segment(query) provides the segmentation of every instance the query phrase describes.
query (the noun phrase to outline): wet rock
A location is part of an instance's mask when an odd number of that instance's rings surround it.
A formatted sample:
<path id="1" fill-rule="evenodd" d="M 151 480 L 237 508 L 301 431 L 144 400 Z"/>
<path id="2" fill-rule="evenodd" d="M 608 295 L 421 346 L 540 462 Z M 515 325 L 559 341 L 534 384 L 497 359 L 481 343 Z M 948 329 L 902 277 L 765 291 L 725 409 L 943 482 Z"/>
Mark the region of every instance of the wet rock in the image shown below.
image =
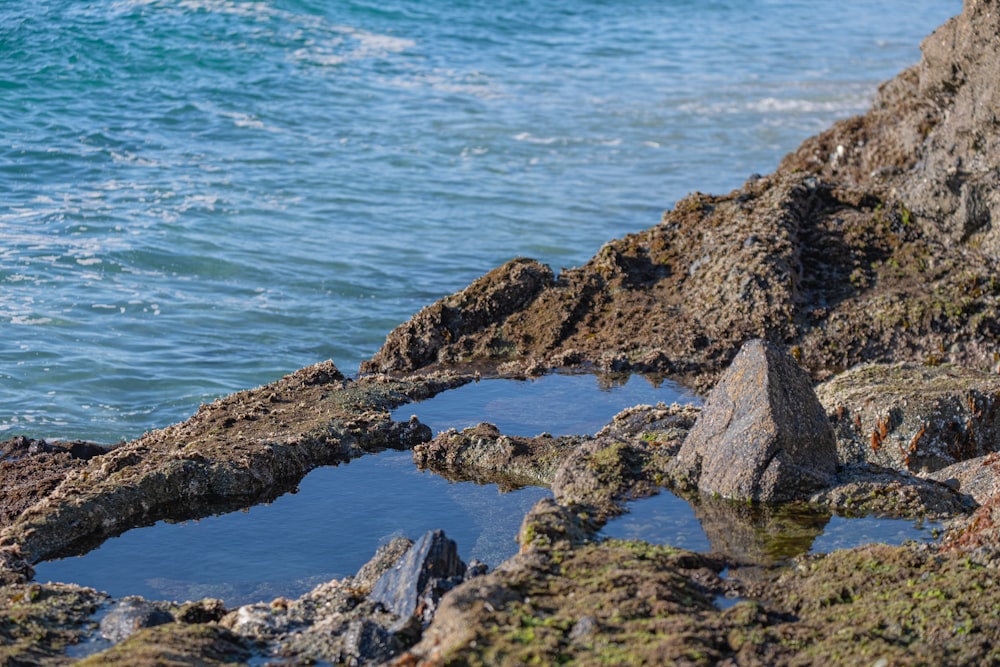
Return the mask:
<path id="1" fill-rule="evenodd" d="M 361 567 L 351 581 L 352 588 L 366 595 L 370 592 L 380 578 L 394 566 L 412 547 L 414 543 L 410 539 L 403 537 L 396 537 L 376 550 L 375 554 L 366 564 Z"/>
<path id="2" fill-rule="evenodd" d="M 681 405 L 677 404 L 667 405 L 661 403 L 656 405 L 638 405 L 625 409 L 613 417 L 612 421 L 596 434 L 596 438 L 614 438 L 644 443 L 666 454 L 675 455 L 701 412 L 701 408 L 690 404 Z"/>
<path id="3" fill-rule="evenodd" d="M 459 431 L 452 429 L 442 432 L 432 440 L 414 447 L 414 461 L 421 468 L 428 468 L 451 479 L 473 480 L 479 483 L 497 483 L 502 489 L 528 485 L 550 485 L 562 458 L 581 442 L 579 437 L 554 437 L 544 435 L 533 438 L 503 435 L 493 424 L 482 423 L 476 426 Z"/>
<path id="4" fill-rule="evenodd" d="M 291 622 L 285 613 L 275 613 L 276 611 L 272 606 L 265 603 L 255 603 L 241 606 L 223 617 L 221 625 L 242 636 L 250 638 L 256 641 L 267 641 L 288 630 Z"/>
<path id="5" fill-rule="evenodd" d="M 376 582 L 370 594 L 370 600 L 381 604 L 401 620 L 396 629 L 400 629 L 416 618 L 425 623 L 430 621 L 442 594 L 461 581 L 467 566 L 459 559 L 456 544 L 439 529 L 424 534 L 395 565 Z"/>
<path id="6" fill-rule="evenodd" d="M 943 520 L 967 513 L 975 506 L 972 500 L 965 494 L 947 484 L 888 469 L 870 465 L 849 465 L 840 470 L 836 484 L 811 496 L 809 501 L 836 511 L 855 516 L 873 514 L 898 518 Z"/>
<path id="7" fill-rule="evenodd" d="M 773 502 L 798 498 L 834 482 L 836 471 L 836 442 L 825 412 L 814 394 L 809 377 L 798 366 L 792 358 L 764 341 L 756 340 L 746 344 L 708 398 L 703 411 L 678 452 L 677 469 L 702 493 L 730 499 Z"/>
<path id="8" fill-rule="evenodd" d="M 542 499 L 535 504 L 523 520 L 517 538 L 522 553 L 533 550 L 564 551 L 583 544 L 592 538 L 598 527 L 584 509 L 575 511 L 550 499 Z"/>
<path id="9" fill-rule="evenodd" d="M 174 617 L 160 605 L 147 601 L 140 597 L 126 597 L 114 604 L 100 622 L 100 631 L 102 636 L 113 643 L 117 643 L 125 639 L 140 629 L 175 622 Z"/>
<path id="10" fill-rule="evenodd" d="M 346 663 L 353 665 L 367 665 L 382 664 L 399 653 L 401 646 L 395 635 L 381 625 L 366 619 L 358 619 L 351 621 L 345 634 L 343 651 Z"/>
<path id="11" fill-rule="evenodd" d="M 251 658 L 251 653 L 245 641 L 228 630 L 214 624 L 196 624 L 190 625 L 170 623 L 142 629 L 133 634 L 127 639 L 109 649 L 75 663 L 81 667 L 160 667 L 166 665 L 187 665 L 203 667 L 219 667 L 243 664 Z"/>
<path id="12" fill-rule="evenodd" d="M 91 589 L 67 584 L 49 584 L 30 583 L 0 586 L 0 665 L 64 665 L 69 661 L 64 654 L 67 648 L 85 641 L 94 626 L 91 618 L 108 597 Z"/>
<path id="13" fill-rule="evenodd" d="M 23 555 L 17 545 L 0 549 L 0 584 L 4 585 L 25 582 L 30 580 L 34 575 L 34 568 Z"/>
<path id="14" fill-rule="evenodd" d="M 817 393 L 835 427 L 839 461 L 843 463 L 868 462 L 879 466 L 900 470 L 932 472 L 960 461 L 981 456 L 1000 448 L 1000 375 L 948 365 L 930 367 L 904 363 L 892 364 L 864 364 L 837 376 L 817 387 Z"/>
<path id="15" fill-rule="evenodd" d="M 671 460 L 668 450 L 640 440 L 625 440 L 607 436 L 587 440 L 567 457 L 558 470 L 551 486 L 556 501 L 567 506 L 586 506 L 594 521 L 602 522 L 611 516 L 621 513 L 625 501 L 655 494 L 668 480 L 668 471 Z"/>

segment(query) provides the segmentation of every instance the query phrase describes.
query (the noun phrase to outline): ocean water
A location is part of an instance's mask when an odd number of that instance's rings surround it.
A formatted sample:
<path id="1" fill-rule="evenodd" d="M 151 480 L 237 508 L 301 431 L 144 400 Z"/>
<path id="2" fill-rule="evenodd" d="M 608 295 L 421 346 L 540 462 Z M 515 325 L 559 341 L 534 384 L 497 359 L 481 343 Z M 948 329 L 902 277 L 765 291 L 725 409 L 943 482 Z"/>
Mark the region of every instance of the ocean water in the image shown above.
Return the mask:
<path id="1" fill-rule="evenodd" d="M 348 374 L 378 349 L 388 331 L 417 310 L 514 256 L 532 256 L 558 269 L 586 262 L 606 240 L 656 224 L 662 211 L 690 191 L 723 192 L 736 188 L 753 172 L 768 172 L 803 139 L 839 119 L 865 110 L 878 83 L 919 59 L 918 41 L 962 7 L 959 0 L 806 2 L 802 0 L 605 2 L 596 0 L 386 1 L 261 0 L 53 0 L 0 3 L 0 434 L 119 441 L 188 417 L 201 403 L 330 357 Z"/>

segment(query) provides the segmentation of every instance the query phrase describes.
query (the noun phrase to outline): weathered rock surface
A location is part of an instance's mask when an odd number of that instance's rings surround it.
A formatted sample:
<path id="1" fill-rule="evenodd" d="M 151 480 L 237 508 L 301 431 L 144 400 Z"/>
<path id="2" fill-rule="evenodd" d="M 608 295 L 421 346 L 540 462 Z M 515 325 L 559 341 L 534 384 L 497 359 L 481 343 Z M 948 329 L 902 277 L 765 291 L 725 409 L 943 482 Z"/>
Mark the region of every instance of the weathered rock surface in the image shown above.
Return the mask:
<path id="1" fill-rule="evenodd" d="M 490 272 L 459 293 L 439 301 L 423 309 L 407 323 L 395 331 L 384 347 L 369 361 L 361 365 L 361 372 L 411 371 L 436 362 L 454 363 L 498 349 L 509 347 L 509 343 L 501 338 L 480 341 L 471 336 L 521 310 L 533 301 L 541 290 L 551 285 L 553 278 L 552 269 L 531 260 L 516 259 Z"/>
<path id="2" fill-rule="evenodd" d="M 69 662 L 64 653 L 66 648 L 83 640 L 92 629 L 91 617 L 107 598 L 105 594 L 70 584 L 47 584 L 30 583 L 0 586 L 0 665 L 61 665 Z"/>
<path id="3" fill-rule="evenodd" d="M 838 443 L 838 456 L 841 463 L 866 462 L 892 469 L 926 473 L 1000 449 L 1000 376 L 950 365 L 928 367 L 905 363 L 892 364 L 863 364 L 820 385 L 816 391 L 834 425 Z"/>
<path id="4" fill-rule="evenodd" d="M 75 663 L 81 667 L 161 667 L 166 665 L 200 667 L 231 667 L 245 664 L 252 654 L 244 639 L 215 624 L 162 624 L 137 631 L 127 640 L 107 650 Z"/>
<path id="5" fill-rule="evenodd" d="M 471 480 L 483 483 L 497 483 L 503 490 L 528 485 L 550 485 L 563 457 L 579 445 L 580 437 L 562 437 L 540 436 L 532 438 L 502 435 L 495 425 L 482 423 L 476 426 L 459 431 L 450 429 L 437 435 L 433 440 L 416 445 L 413 450 L 415 463 L 422 468 L 427 468 L 454 480 Z"/>
<path id="6" fill-rule="evenodd" d="M 836 442 L 826 414 L 813 391 L 810 379 L 791 357 L 764 341 L 754 340 L 745 345 L 709 396 L 699 418 L 685 440 L 677 457 L 677 467 L 701 493 L 735 500 L 780 501 L 806 497 L 809 493 L 834 483 L 837 467 Z"/>
<path id="7" fill-rule="evenodd" d="M 0 529 L 12 522 L 26 509 L 48 494 L 73 470 L 84 467 L 89 459 L 107 453 L 108 448 L 80 441 L 61 443 L 49 443 L 43 440 L 16 437 L 0 442 Z"/>
<path id="8" fill-rule="evenodd" d="M 975 502 L 955 487 L 941 482 L 871 465 L 850 465 L 839 469 L 837 483 L 810 496 L 809 502 L 849 516 L 863 516 L 871 514 L 892 517 L 920 519 L 945 520 L 965 514 L 975 507 Z"/>
<path id="9" fill-rule="evenodd" d="M 984 456 L 957 463 L 929 474 L 927 478 L 956 489 L 960 493 L 969 497 L 977 504 L 984 505 L 995 497 L 1000 496 L 1000 454 L 995 452 Z"/>

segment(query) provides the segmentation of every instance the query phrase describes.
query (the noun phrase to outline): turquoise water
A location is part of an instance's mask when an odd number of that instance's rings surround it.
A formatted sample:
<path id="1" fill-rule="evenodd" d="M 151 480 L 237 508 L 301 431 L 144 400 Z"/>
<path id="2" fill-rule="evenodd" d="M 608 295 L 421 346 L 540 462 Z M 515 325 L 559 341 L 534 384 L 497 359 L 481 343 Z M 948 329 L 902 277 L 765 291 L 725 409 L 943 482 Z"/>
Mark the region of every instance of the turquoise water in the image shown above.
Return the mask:
<path id="1" fill-rule="evenodd" d="M 820 3 L 786 0 L 750 2 L 440 1 L 202 0 L 0 2 L 0 381 L 0 434 L 117 441 L 188 417 L 199 404 L 330 357 L 349 374 L 379 347 L 386 333 L 421 307 L 514 256 L 527 255 L 559 267 L 581 264 L 607 240 L 652 225 L 673 202 L 691 190 L 727 192 L 755 172 L 767 172 L 805 137 L 866 107 L 877 84 L 918 59 L 918 41 L 961 7 L 958 0 Z"/>

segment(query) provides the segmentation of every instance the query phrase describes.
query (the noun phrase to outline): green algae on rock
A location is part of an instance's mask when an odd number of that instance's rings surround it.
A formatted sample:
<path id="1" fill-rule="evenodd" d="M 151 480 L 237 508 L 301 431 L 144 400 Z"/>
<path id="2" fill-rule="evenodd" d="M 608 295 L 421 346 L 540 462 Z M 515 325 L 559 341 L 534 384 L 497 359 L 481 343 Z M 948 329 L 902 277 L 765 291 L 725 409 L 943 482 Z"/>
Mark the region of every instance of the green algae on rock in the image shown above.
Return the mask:
<path id="1" fill-rule="evenodd" d="M 49 584 L 28 583 L 0 586 L 0 665 L 64 665 L 71 661 L 65 655 L 66 648 L 82 641 L 97 626 L 90 618 L 107 599 L 106 594 L 69 584 Z"/>

